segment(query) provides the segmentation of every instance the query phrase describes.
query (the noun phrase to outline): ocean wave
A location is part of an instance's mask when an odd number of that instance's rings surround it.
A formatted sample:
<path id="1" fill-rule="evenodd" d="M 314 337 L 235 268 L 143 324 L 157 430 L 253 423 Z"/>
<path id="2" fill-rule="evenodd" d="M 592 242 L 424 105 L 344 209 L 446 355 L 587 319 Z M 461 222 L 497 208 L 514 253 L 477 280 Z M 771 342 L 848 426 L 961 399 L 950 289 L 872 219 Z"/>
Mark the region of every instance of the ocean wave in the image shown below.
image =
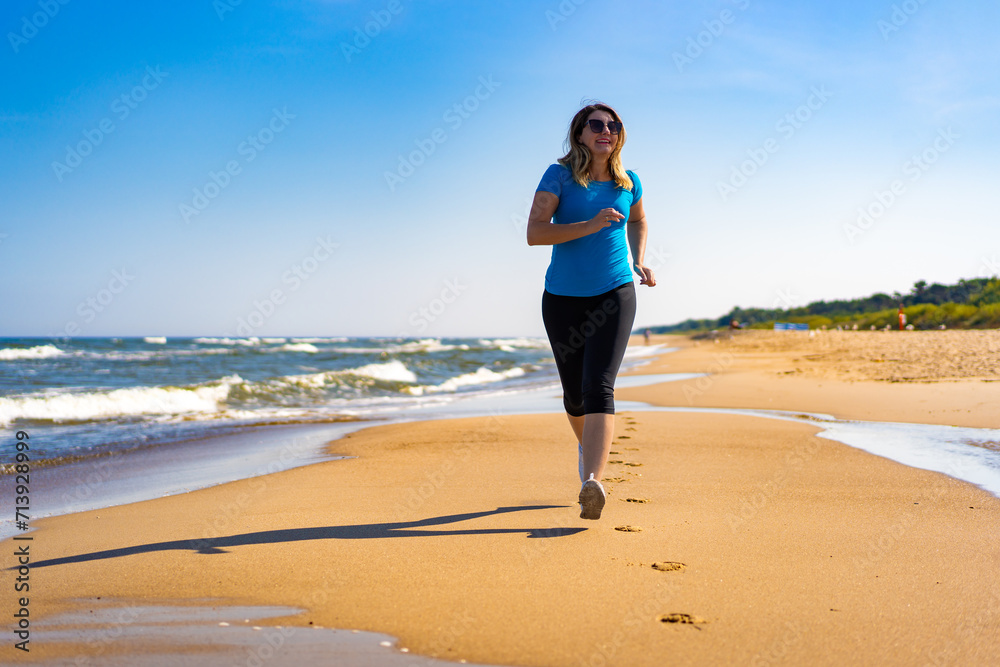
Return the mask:
<path id="1" fill-rule="evenodd" d="M 333 350 L 339 354 L 361 354 L 372 355 L 389 354 L 391 350 L 385 347 L 338 347 Z"/>
<path id="2" fill-rule="evenodd" d="M 400 360 L 393 360 L 385 363 L 368 364 L 360 367 L 304 375 L 286 376 L 280 379 L 285 383 L 302 387 L 319 388 L 334 383 L 340 383 L 345 376 L 351 376 L 389 382 L 408 383 L 417 383 L 417 376 Z"/>
<path id="3" fill-rule="evenodd" d="M 463 387 L 493 383 L 525 375 L 526 371 L 523 367 L 516 367 L 497 372 L 484 366 L 473 372 L 451 378 L 437 385 L 425 385 L 408 388 L 409 393 L 420 396 L 427 393 L 450 392 L 456 391 Z"/>
<path id="4" fill-rule="evenodd" d="M 413 354 L 433 353 L 460 350 L 469 350 L 470 346 L 466 344 L 455 345 L 442 343 L 439 339 L 423 339 L 415 341 L 395 344 L 385 344 L 381 346 L 363 347 L 341 347 L 335 348 L 335 352 L 346 354 Z"/>
<path id="5" fill-rule="evenodd" d="M 147 415 L 178 415 L 188 413 L 212 413 L 220 411 L 233 386 L 244 381 L 239 376 L 233 375 L 214 382 L 186 387 L 139 387 L 81 392 L 51 391 L 47 393 L 0 398 L 0 426 L 7 426 L 16 420 L 31 420 L 56 422 L 105 420 L 123 417 Z"/>
<path id="6" fill-rule="evenodd" d="M 158 359 L 168 359 L 176 357 L 186 357 L 220 355 L 232 354 L 231 349 L 221 348 L 208 348 L 210 349 L 180 350 L 174 349 L 152 350 L 122 351 L 99 352 L 77 351 L 72 355 L 90 359 L 102 359 L 114 361 L 146 361 Z"/>
<path id="7" fill-rule="evenodd" d="M 236 386 L 231 397 L 238 400 L 248 398 L 269 401 L 282 401 L 284 397 L 320 392 L 331 387 L 342 387 L 354 389 L 377 382 L 411 384 L 417 383 L 416 375 L 399 360 L 394 360 L 386 363 L 370 364 L 354 368 L 305 374 L 285 376 L 252 382 L 245 381 Z"/>
<path id="8" fill-rule="evenodd" d="M 418 381 L 415 373 L 408 369 L 402 361 L 397 360 L 393 360 L 385 363 L 375 364 L 370 364 L 356 368 L 333 372 L 342 375 L 351 375 L 371 378 L 373 379 L 394 382 L 414 383 Z"/>
<path id="9" fill-rule="evenodd" d="M 148 344 L 167 344 L 167 337 L 159 337 L 153 336 L 151 337 L 144 337 L 144 342 Z"/>
<path id="10" fill-rule="evenodd" d="M 484 347 L 499 349 L 503 351 L 512 352 L 519 348 L 524 349 L 549 349 L 549 344 L 547 340 L 538 338 L 519 337 L 521 338 L 514 338 L 478 339 L 478 344 Z"/>
<path id="11" fill-rule="evenodd" d="M 209 344 L 230 345 L 255 346 L 261 344 L 261 339 L 256 337 L 242 338 L 235 339 L 226 337 L 221 338 L 211 337 L 201 337 L 192 339 L 194 343 L 203 344 Z"/>
<path id="12" fill-rule="evenodd" d="M 274 349 L 278 351 L 298 352 L 313 353 L 318 353 L 319 349 L 315 345 L 308 343 L 290 343 Z"/>
<path id="13" fill-rule="evenodd" d="M 416 341 L 388 347 L 386 351 L 400 353 L 432 353 L 459 350 L 469 350 L 470 346 L 466 344 L 444 344 L 438 339 L 422 339 Z"/>
<path id="14" fill-rule="evenodd" d="M 0 360 L 11 360 L 40 359 L 56 357 L 67 353 L 55 346 L 47 343 L 46 345 L 36 346 L 28 348 L 6 348 L 0 349 Z"/>
<path id="15" fill-rule="evenodd" d="M 349 339 L 345 337 L 308 337 L 306 338 L 291 338 L 292 343 L 344 343 L 349 341 Z"/>

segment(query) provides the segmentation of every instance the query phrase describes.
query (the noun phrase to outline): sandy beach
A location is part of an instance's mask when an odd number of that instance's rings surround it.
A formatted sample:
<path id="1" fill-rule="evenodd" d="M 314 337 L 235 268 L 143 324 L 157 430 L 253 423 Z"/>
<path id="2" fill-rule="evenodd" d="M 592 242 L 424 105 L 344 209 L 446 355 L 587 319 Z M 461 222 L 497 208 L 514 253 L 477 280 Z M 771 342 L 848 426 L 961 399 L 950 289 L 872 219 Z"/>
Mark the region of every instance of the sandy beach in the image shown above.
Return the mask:
<path id="1" fill-rule="evenodd" d="M 563 415 L 518 415 L 374 426 L 330 443 L 330 453 L 349 457 L 165 498 L 37 521 L 31 544 L 31 622 L 113 605 L 280 606 L 306 610 L 258 623 L 298 631 L 318 627 L 386 633 L 411 654 L 494 665 L 582 665 L 747 664 L 980 665 L 1000 663 L 1000 499 L 963 481 L 907 466 L 817 436 L 818 426 L 745 415 L 624 411 L 616 415 L 616 438 L 605 482 L 611 497 L 600 522 L 578 519 L 575 443 Z M 641 373 L 709 373 L 703 378 L 618 391 L 617 398 L 675 407 L 735 407 L 814 412 L 852 419 L 1000 428 L 996 332 L 825 332 L 810 336 L 744 332 L 717 341 L 657 336 L 679 349 L 640 369 Z M 176 651 L 155 641 L 43 641 L 40 634 L 26 654 L 4 646 L 5 663 L 100 664 L 111 656 Z M 216 639 L 192 635 L 188 664 L 250 664 L 244 652 L 229 651 Z M 370 664 L 329 657 L 314 664 Z"/>

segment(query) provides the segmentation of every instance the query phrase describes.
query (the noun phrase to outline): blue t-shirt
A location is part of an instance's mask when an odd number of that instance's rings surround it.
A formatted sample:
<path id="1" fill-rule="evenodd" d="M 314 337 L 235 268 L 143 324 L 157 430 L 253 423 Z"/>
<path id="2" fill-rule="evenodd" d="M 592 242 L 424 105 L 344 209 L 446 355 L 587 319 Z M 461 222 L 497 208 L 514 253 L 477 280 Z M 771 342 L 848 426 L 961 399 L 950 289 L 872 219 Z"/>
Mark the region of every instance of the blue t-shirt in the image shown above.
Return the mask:
<path id="1" fill-rule="evenodd" d="M 545 278 L 545 289 L 552 294 L 568 296 L 596 296 L 632 280 L 632 270 L 625 230 L 631 206 L 642 197 L 641 183 L 633 171 L 626 172 L 633 182 L 632 190 L 622 189 L 613 181 L 603 182 L 591 181 L 586 189 L 582 187 L 573 179 L 570 169 L 560 164 L 553 164 L 546 170 L 536 191 L 546 191 L 554 194 L 560 199 L 552 220 L 557 224 L 567 224 L 591 220 L 601 209 L 613 207 L 626 217 L 595 233 L 563 243 L 553 245 L 551 259 Z"/>

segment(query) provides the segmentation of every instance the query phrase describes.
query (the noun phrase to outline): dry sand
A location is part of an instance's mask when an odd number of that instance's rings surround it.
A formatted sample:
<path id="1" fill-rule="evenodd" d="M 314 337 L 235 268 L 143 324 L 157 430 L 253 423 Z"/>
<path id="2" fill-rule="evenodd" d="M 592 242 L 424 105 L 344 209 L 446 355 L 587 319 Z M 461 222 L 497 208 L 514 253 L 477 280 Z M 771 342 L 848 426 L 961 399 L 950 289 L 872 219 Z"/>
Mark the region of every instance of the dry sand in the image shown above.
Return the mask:
<path id="1" fill-rule="evenodd" d="M 693 340 L 677 336 L 656 336 L 653 341 L 681 348 L 640 369 L 639 373 L 706 373 L 707 377 L 615 392 L 620 399 L 643 401 L 665 406 L 769 409 L 831 414 L 837 418 L 995 428 L 1000 426 L 1000 331 L 856 332 L 775 332 L 753 330 L 722 334 L 716 339 Z"/>
<path id="2" fill-rule="evenodd" d="M 562 415 L 507 416 L 373 427 L 330 444 L 332 452 L 355 456 L 167 498 L 39 521 L 33 544 L 32 618 L 102 605 L 96 598 L 153 603 L 285 605 L 309 611 L 269 623 L 388 632 L 414 653 L 500 665 L 829 664 L 1000 664 L 1000 499 L 944 475 L 910 468 L 816 436 L 817 427 L 742 415 L 675 413 L 624 413 L 617 416 L 609 502 L 599 522 L 578 519 L 575 443 Z M 755 398 L 771 407 L 857 416 L 866 412 L 922 422 L 948 408 L 915 404 L 890 392 L 910 388 L 923 397 L 938 385 L 844 381 L 784 375 L 800 350 L 737 349 L 740 343 L 703 343 L 663 357 L 643 372 L 707 370 L 715 355 L 730 353 L 732 360 L 696 398 L 708 404 Z M 31 659 L 94 653 L 94 644 L 33 644 Z M 620 391 L 620 397 L 687 404 L 684 394 L 661 386 Z M 887 392 L 861 406 L 851 393 L 868 383 Z M 990 422 L 986 408 L 962 414 L 964 420 Z M 780 389 L 787 382 L 814 383 L 790 390 Z M 976 381 L 951 385 L 998 386 Z"/>
<path id="3" fill-rule="evenodd" d="M 931 382 L 978 379 L 1000 382 L 1000 330 L 936 331 L 904 332 L 894 331 L 838 331 L 782 332 L 747 330 L 720 337 L 725 348 L 744 357 L 752 355 L 775 355 L 790 360 L 794 366 L 794 372 L 817 378 L 847 380 L 873 380 L 895 382 Z"/>

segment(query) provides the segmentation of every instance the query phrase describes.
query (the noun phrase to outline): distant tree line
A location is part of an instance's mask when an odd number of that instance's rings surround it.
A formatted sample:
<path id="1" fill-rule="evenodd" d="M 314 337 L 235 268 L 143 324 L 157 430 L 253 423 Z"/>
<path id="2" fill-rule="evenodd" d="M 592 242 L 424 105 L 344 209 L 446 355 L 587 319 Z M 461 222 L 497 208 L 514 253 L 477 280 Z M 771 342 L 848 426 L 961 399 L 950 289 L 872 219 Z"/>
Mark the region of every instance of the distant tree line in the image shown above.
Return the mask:
<path id="1" fill-rule="evenodd" d="M 887 325 L 896 328 L 899 305 L 903 306 L 908 322 L 916 329 L 951 328 L 1000 328 L 1000 279 L 994 277 L 959 280 L 955 285 L 929 284 L 925 281 L 917 281 L 909 293 L 877 293 L 865 298 L 813 302 L 805 306 L 787 309 L 735 308 L 715 319 L 689 319 L 677 324 L 649 327 L 652 333 L 684 333 L 726 328 L 735 320 L 742 328 L 772 328 L 775 321 L 809 324 L 811 328 L 883 328 Z"/>

